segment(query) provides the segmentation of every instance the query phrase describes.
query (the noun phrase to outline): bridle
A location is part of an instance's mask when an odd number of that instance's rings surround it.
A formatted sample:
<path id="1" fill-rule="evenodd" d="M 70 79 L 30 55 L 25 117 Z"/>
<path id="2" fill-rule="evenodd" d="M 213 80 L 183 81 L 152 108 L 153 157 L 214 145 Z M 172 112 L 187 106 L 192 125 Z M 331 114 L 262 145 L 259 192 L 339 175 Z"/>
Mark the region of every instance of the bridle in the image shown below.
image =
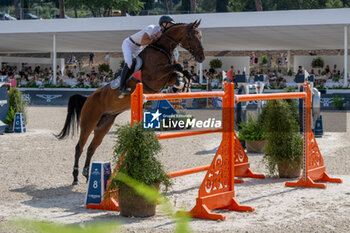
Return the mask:
<path id="1" fill-rule="evenodd" d="M 203 47 L 204 46 L 200 45 L 195 46 L 191 45 L 191 41 L 192 43 L 195 39 L 195 37 L 191 31 L 192 31 L 189 24 L 188 26 L 187 24 L 186 29 L 186 36 L 187 42 L 189 46 L 188 52 L 189 51 L 194 57 L 195 55 L 195 49 L 203 49 Z M 181 47 L 182 47 L 186 49 L 182 44 Z"/>
<path id="2" fill-rule="evenodd" d="M 194 57 L 195 55 L 195 49 L 203 49 L 203 46 L 199 45 L 195 46 L 190 43 L 196 39 L 195 36 L 190 32 L 194 29 L 191 29 L 190 24 L 186 26 L 186 36 L 188 47 L 187 49 L 182 43 L 181 45 L 180 41 L 177 41 L 165 33 L 164 33 L 161 35 L 167 38 L 176 46 L 173 47 L 176 47 L 179 43 L 180 45 L 180 46 L 186 50 L 188 50 Z M 170 27 L 164 31 L 164 32 L 168 29 L 170 29 Z"/>

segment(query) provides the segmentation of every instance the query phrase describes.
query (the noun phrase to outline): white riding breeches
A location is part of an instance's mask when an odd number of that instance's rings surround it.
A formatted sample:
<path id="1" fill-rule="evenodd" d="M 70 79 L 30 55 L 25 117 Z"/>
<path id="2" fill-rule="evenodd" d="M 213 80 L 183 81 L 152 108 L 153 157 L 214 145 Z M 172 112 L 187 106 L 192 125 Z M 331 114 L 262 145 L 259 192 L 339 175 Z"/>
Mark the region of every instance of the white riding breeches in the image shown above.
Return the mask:
<path id="1" fill-rule="evenodd" d="M 124 57 L 124 60 L 127 65 L 128 65 L 129 69 L 130 69 L 132 65 L 132 61 L 133 57 L 135 57 L 141 52 L 143 48 L 142 46 L 138 46 L 131 42 L 129 38 L 127 38 L 123 41 L 122 45 L 122 49 Z"/>

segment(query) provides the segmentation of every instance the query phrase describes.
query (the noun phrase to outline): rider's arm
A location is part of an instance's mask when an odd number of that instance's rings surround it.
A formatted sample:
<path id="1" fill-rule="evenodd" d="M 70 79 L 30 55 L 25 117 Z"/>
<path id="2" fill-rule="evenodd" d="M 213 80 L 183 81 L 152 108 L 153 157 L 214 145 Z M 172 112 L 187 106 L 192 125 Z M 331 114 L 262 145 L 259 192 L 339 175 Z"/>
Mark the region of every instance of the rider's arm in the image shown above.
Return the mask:
<path id="1" fill-rule="evenodd" d="M 151 37 L 146 33 L 145 32 L 142 38 L 141 43 L 142 46 L 145 45 L 151 44 L 152 42 L 158 39 L 159 39 L 160 35 L 161 37 L 162 32 L 160 31 L 153 37 Z"/>

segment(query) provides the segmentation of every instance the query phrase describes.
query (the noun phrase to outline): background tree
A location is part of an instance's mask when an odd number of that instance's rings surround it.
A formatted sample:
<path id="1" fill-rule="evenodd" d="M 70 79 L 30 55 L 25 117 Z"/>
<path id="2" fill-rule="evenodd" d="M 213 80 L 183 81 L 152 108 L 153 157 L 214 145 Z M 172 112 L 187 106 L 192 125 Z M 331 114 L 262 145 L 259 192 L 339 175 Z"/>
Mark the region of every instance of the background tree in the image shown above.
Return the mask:
<path id="1" fill-rule="evenodd" d="M 116 4 L 115 5 L 117 9 L 120 9 L 123 16 L 126 16 L 126 12 L 133 12 L 137 13 L 141 11 L 143 8 L 144 3 L 139 1 L 140 0 L 114 0 Z M 112 0 L 108 0 L 110 1 Z"/>
<path id="2" fill-rule="evenodd" d="M 143 7 L 144 5 L 144 10 L 150 10 L 154 9 L 155 4 L 155 0 L 142 0 L 140 1 L 144 3 Z"/>
<path id="3" fill-rule="evenodd" d="M 169 14 L 168 0 L 163 0 L 164 9 L 166 14 Z"/>
<path id="4" fill-rule="evenodd" d="M 83 7 L 82 0 L 65 0 L 66 6 L 67 8 L 72 9 L 74 10 L 74 14 L 75 18 L 78 18 L 78 9 L 81 9 Z"/>
<path id="5" fill-rule="evenodd" d="M 168 2 L 169 12 L 172 13 L 174 12 L 173 7 L 173 0 L 169 0 Z"/>
<path id="6" fill-rule="evenodd" d="M 64 0 L 59 0 L 59 14 L 60 18 L 65 18 L 65 4 Z"/>
<path id="7" fill-rule="evenodd" d="M 239 12 L 243 11 L 244 6 L 244 2 L 243 4 L 242 1 L 233 0 L 229 0 L 227 9 L 228 9 L 229 12 Z"/>
<path id="8" fill-rule="evenodd" d="M 223 0 L 219 1 L 217 0 L 216 3 L 216 12 L 227 12 L 228 0 Z"/>
<path id="9" fill-rule="evenodd" d="M 263 11 L 262 1 L 260 0 L 254 0 L 254 1 L 256 8 L 257 11 Z"/>
<path id="10" fill-rule="evenodd" d="M 16 5 L 18 3 L 17 0 L 1 0 L 0 3 L 0 7 L 4 7 L 11 6 L 14 4 Z"/>
<path id="11" fill-rule="evenodd" d="M 328 8 L 340 8 L 344 7 L 344 5 L 342 1 L 340 0 L 328 0 L 325 5 L 327 9 Z"/>
<path id="12" fill-rule="evenodd" d="M 181 11 L 184 12 L 190 12 L 191 10 L 191 4 L 190 0 L 182 0 L 181 3 Z"/>
<path id="13" fill-rule="evenodd" d="M 216 6 L 216 1 L 210 0 L 200 0 L 196 1 L 198 2 L 198 7 L 201 12 L 215 12 Z M 230 0 L 236 2 L 238 2 L 235 0 Z M 239 3 L 240 1 L 240 0 L 238 1 Z"/>
<path id="14" fill-rule="evenodd" d="M 195 13 L 196 11 L 196 0 L 190 0 L 190 13 Z"/>

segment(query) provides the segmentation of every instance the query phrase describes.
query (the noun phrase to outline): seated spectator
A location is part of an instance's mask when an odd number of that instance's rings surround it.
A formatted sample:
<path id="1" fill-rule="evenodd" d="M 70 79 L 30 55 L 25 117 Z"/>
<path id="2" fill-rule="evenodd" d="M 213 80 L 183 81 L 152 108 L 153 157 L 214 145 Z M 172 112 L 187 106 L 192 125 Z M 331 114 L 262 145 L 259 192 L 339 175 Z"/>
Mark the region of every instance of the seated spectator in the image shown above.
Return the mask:
<path id="1" fill-rule="evenodd" d="M 79 72 L 80 72 L 76 65 L 74 65 L 72 72 L 72 74 L 75 76 L 73 77 L 78 77 Z"/>
<path id="2" fill-rule="evenodd" d="M 207 86 L 207 90 L 209 91 L 212 91 L 212 85 L 211 85 L 214 78 L 214 74 L 216 73 L 215 69 L 211 68 L 210 68 L 208 73 L 207 71 L 207 84 L 208 82 Z"/>
<path id="3" fill-rule="evenodd" d="M 198 75 L 197 74 L 194 66 L 191 66 L 190 73 L 192 76 L 192 80 L 193 78 L 194 82 L 198 83 L 199 82 Z"/>
<path id="4" fill-rule="evenodd" d="M 335 63 L 334 66 L 332 73 L 335 74 L 337 73 L 337 65 Z"/>
<path id="5" fill-rule="evenodd" d="M 327 76 L 331 75 L 330 74 L 330 70 L 329 65 L 326 65 L 325 69 L 324 70 Z"/>
<path id="6" fill-rule="evenodd" d="M 207 73 L 208 73 L 207 69 L 204 69 L 203 74 L 203 83 L 206 83 L 207 79 Z"/>
<path id="7" fill-rule="evenodd" d="M 21 83 L 20 81 L 21 86 L 22 86 L 26 85 L 29 81 L 25 75 L 23 73 L 21 76 Z"/>

